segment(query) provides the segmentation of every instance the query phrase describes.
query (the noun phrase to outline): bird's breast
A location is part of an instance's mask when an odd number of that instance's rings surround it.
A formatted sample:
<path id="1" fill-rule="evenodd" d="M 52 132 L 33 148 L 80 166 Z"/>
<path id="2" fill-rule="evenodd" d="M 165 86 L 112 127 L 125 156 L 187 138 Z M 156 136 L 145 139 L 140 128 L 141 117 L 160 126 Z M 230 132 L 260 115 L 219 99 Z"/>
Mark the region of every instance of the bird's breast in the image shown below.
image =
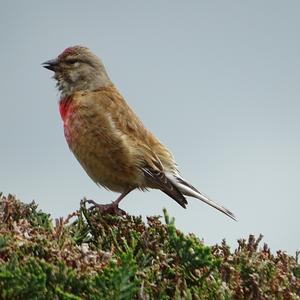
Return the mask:
<path id="1" fill-rule="evenodd" d="M 142 185 L 139 183 L 141 174 L 139 170 L 135 156 L 132 154 L 132 150 L 130 146 L 126 144 L 122 134 L 116 129 L 113 122 L 107 113 L 102 112 L 99 108 L 92 103 L 73 101 L 60 104 L 60 111 L 64 124 L 64 131 L 67 142 L 71 150 L 91 178 L 96 182 L 114 191 L 121 191 L 130 186 L 136 187 Z"/>

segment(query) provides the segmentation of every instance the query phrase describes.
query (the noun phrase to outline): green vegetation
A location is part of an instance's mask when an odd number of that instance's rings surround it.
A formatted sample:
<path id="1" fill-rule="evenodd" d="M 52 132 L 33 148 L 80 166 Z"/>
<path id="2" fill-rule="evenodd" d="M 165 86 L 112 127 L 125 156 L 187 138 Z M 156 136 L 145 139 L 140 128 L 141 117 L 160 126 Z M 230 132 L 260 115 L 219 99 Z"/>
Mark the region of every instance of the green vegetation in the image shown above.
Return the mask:
<path id="1" fill-rule="evenodd" d="M 57 220 L 54 225 L 49 215 L 38 210 L 36 203 L 24 204 L 10 195 L 6 197 L 0 195 L 0 299 L 145 299 L 300 299 L 300 266 L 297 261 L 298 257 L 292 257 L 281 251 L 273 255 L 265 244 L 260 250 L 259 244 L 261 237 L 250 236 L 247 240 L 238 240 L 239 248 L 232 252 L 226 243 L 210 247 L 206 246 L 194 235 L 185 235 L 176 228 L 172 220 L 164 210 L 164 225 L 159 217 L 148 217 L 146 225 L 140 217 L 128 216 L 101 215 L 97 210 L 88 210 L 82 201 L 79 211 L 72 214 L 67 218 Z"/>

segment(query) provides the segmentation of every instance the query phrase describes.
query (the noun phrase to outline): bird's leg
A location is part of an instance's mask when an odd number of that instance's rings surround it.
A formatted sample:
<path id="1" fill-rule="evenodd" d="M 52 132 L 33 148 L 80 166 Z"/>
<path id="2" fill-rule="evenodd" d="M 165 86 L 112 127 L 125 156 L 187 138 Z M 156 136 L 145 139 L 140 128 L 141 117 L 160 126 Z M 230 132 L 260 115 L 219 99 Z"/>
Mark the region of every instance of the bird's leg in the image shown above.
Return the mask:
<path id="1" fill-rule="evenodd" d="M 99 204 L 97 203 L 93 200 L 87 200 L 83 201 L 94 205 L 89 209 L 93 209 L 97 208 L 100 212 L 105 213 L 110 213 L 120 215 L 125 215 L 126 213 L 126 212 L 118 207 L 118 206 L 122 199 L 132 191 L 132 189 L 127 189 L 114 201 L 110 204 Z"/>

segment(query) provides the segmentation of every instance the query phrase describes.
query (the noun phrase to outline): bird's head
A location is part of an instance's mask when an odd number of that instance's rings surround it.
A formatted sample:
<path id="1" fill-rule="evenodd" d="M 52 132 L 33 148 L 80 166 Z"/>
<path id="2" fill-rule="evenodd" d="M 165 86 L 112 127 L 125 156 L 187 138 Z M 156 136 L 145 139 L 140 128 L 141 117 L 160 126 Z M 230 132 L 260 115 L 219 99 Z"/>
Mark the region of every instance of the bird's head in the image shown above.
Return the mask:
<path id="1" fill-rule="evenodd" d="M 66 49 L 56 58 L 45 62 L 41 65 L 46 68 L 54 72 L 54 79 L 57 80 L 57 86 L 63 97 L 68 96 L 77 91 L 86 90 L 92 91 L 112 84 L 107 74 L 104 66 L 101 60 L 87 48 L 82 46 L 74 46 Z"/>

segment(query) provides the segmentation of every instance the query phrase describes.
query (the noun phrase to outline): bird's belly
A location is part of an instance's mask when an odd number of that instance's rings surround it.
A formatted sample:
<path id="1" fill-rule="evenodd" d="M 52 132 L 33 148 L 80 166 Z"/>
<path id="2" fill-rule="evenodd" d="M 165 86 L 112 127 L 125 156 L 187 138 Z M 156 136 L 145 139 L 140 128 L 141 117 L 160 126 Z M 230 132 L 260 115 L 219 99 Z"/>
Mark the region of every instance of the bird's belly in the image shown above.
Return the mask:
<path id="1" fill-rule="evenodd" d="M 114 137 L 107 131 L 101 129 L 99 123 L 96 129 L 92 127 L 88 123 L 83 120 L 77 121 L 73 121 L 71 126 L 67 126 L 71 124 L 65 124 L 64 128 L 66 139 L 71 150 L 82 166 L 94 182 L 112 191 L 121 192 L 129 188 L 135 188 L 143 185 L 143 177 L 142 173 L 138 167 L 134 162 L 134 159 L 121 141 Z"/>

